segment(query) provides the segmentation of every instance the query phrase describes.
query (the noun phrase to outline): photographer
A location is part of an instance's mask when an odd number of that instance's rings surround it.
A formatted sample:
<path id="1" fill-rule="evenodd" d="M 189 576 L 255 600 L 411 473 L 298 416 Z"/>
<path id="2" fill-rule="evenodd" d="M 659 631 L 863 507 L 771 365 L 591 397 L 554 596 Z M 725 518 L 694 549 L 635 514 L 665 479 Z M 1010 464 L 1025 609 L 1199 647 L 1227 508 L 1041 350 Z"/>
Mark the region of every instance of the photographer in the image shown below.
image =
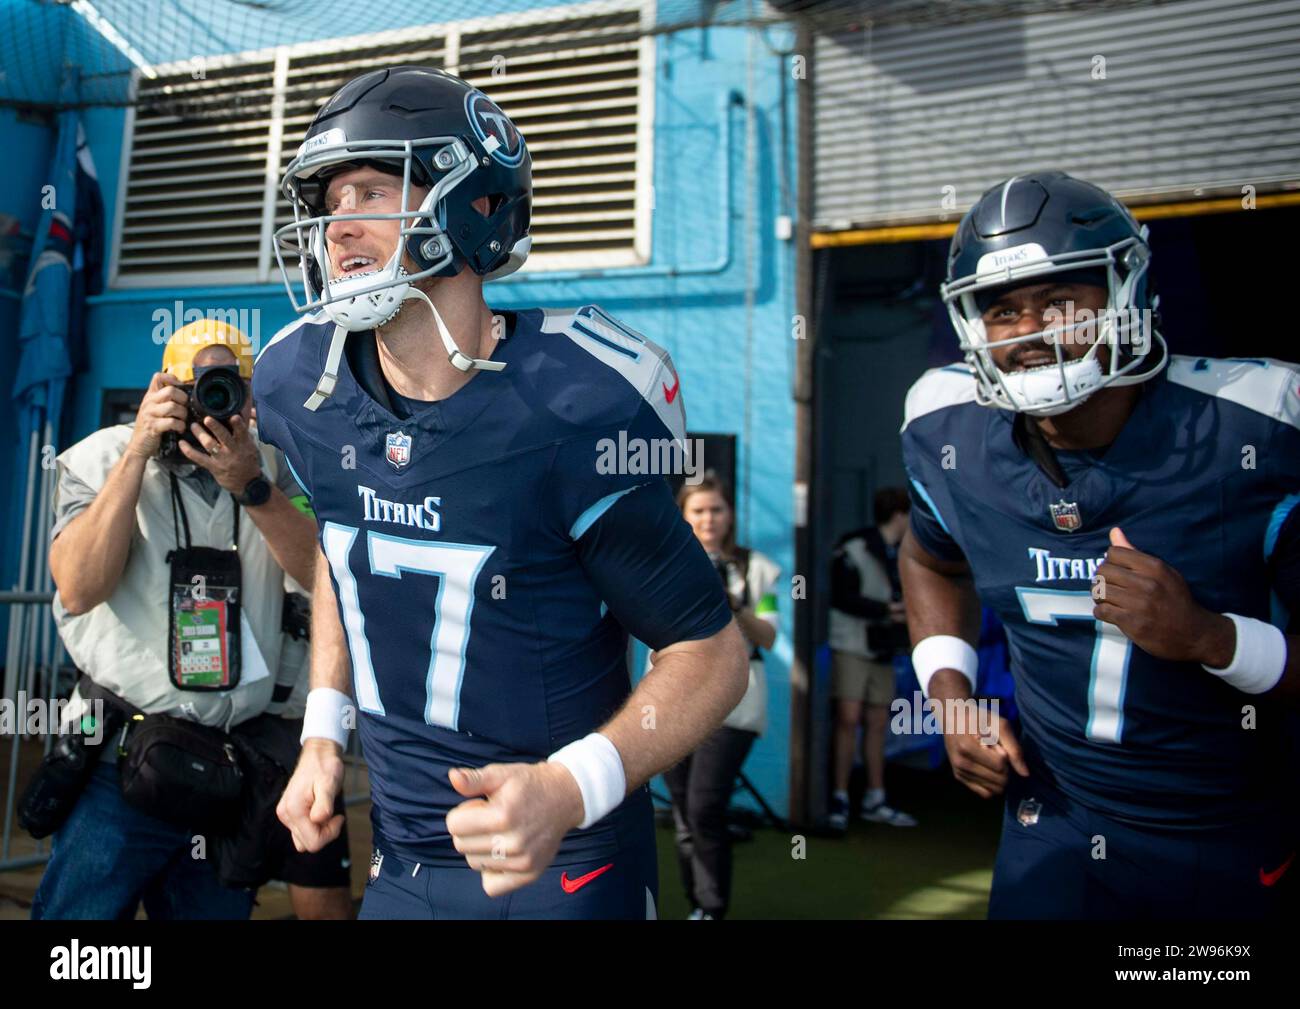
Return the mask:
<path id="1" fill-rule="evenodd" d="M 863 820 L 901 827 L 916 826 L 915 818 L 887 805 L 884 784 L 885 745 L 890 705 L 895 697 L 894 656 L 909 647 L 898 565 L 898 546 L 908 526 L 910 504 L 906 490 L 890 486 L 877 491 L 873 502 L 876 525 L 844 534 L 833 554 L 831 605 L 829 628 L 832 653 L 832 692 L 836 702 L 834 784 L 828 820 L 833 832 L 846 832 L 849 818 L 848 788 L 858 727 L 864 725 L 862 748 L 868 781 L 859 814 Z"/>
<path id="2" fill-rule="evenodd" d="M 60 455 L 49 561 L 57 589 L 53 613 L 68 652 L 83 673 L 67 717 L 81 718 L 84 701 L 101 700 L 109 725 L 102 744 L 86 751 L 79 795 L 65 776 L 42 830 L 55 828 L 52 855 L 33 904 L 33 918 L 132 918 L 141 900 L 151 918 L 247 918 L 255 890 L 222 885 L 213 866 L 223 833 L 237 834 L 249 775 L 230 730 L 267 712 L 280 674 L 285 573 L 300 583 L 313 583 L 316 524 L 290 498 L 302 495 L 278 452 L 259 444 L 250 423 L 253 348 L 242 331 L 207 319 L 173 333 L 133 423 L 99 430 Z"/>

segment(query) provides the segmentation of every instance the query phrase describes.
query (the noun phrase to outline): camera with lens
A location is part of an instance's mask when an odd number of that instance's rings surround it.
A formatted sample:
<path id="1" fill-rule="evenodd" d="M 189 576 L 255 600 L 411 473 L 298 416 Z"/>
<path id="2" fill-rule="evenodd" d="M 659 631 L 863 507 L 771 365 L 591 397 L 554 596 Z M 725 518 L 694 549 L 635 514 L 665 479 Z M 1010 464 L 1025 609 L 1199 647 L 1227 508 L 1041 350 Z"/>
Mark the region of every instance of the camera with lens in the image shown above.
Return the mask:
<path id="1" fill-rule="evenodd" d="M 311 602 L 306 596 L 296 592 L 285 593 L 282 609 L 282 632 L 288 635 L 296 641 L 310 640 L 311 610 Z"/>
<path id="2" fill-rule="evenodd" d="M 190 428 L 193 423 L 202 423 L 207 416 L 228 425 L 229 419 L 242 411 L 247 395 L 246 385 L 240 375 L 238 365 L 230 364 L 208 365 L 193 368 L 195 380 L 180 387 L 188 394 L 188 406 L 184 432 L 168 432 L 163 435 L 160 451 L 163 456 L 179 455 L 179 443 L 182 439 L 200 447 Z"/>

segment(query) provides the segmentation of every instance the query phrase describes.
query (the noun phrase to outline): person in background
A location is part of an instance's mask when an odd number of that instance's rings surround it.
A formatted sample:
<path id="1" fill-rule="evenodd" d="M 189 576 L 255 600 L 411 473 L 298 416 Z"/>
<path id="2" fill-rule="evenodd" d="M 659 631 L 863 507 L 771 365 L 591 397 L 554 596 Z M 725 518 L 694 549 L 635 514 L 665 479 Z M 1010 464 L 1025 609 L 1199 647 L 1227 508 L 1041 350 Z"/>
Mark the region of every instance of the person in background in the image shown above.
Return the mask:
<path id="1" fill-rule="evenodd" d="M 311 591 L 287 573 L 284 578 L 280 657 L 271 698 L 264 715 L 245 724 L 244 729 L 264 752 L 291 774 L 299 757 L 310 676 Z M 293 915 L 300 920 L 352 920 L 350 840 L 343 793 L 336 796 L 334 814 L 345 814 L 345 822 L 339 836 L 317 852 L 298 851 L 287 828 L 275 816 L 270 817 L 264 836 L 266 875 L 286 884 Z M 290 501 L 297 509 L 314 521 L 316 516 L 304 491 L 295 485 Z M 255 425 L 257 416 L 255 403 L 251 415 Z"/>
<path id="2" fill-rule="evenodd" d="M 310 592 L 286 574 L 280 658 L 273 695 L 264 714 L 243 725 L 243 734 L 284 769 L 286 784 L 299 756 L 309 682 L 310 650 Z M 317 852 L 297 851 L 288 829 L 275 816 L 270 816 L 264 836 L 266 876 L 286 884 L 293 915 L 300 920 L 352 920 L 350 841 L 346 821 L 338 837 Z M 305 514 L 313 515 L 305 496 L 291 499 Z M 346 814 L 343 793 L 336 796 L 334 813 Z"/>
<path id="3" fill-rule="evenodd" d="M 692 920 L 723 919 L 730 901 L 732 869 L 731 839 L 726 816 L 733 787 L 753 743 L 766 728 L 767 692 L 761 651 L 772 648 L 778 627 L 775 587 L 781 571 L 767 556 L 735 544 L 732 512 L 725 484 L 708 474 L 696 485 L 684 485 L 677 495 L 678 506 L 718 572 L 726 588 L 735 617 L 749 649 L 749 685 L 742 699 L 723 724 L 695 750 L 663 775 L 671 795 L 678 859 Z"/>
<path id="4" fill-rule="evenodd" d="M 856 530 L 841 537 L 833 553 L 830 641 L 832 652 L 832 691 L 836 705 L 833 781 L 829 826 L 840 834 L 847 829 L 849 814 L 848 788 L 858 727 L 865 721 L 862 748 L 868 784 L 859 814 L 863 820 L 899 827 L 916 826 L 916 819 L 887 805 L 884 783 L 885 745 L 890 704 L 895 696 L 894 656 L 907 648 L 907 633 L 897 561 L 898 546 L 908 526 L 910 504 L 906 490 L 888 486 L 874 495 L 875 526 Z"/>
<path id="5" fill-rule="evenodd" d="M 261 723 L 283 736 L 282 719 L 270 713 L 281 658 L 285 575 L 309 585 L 314 577 L 315 525 L 292 500 L 302 494 L 279 452 L 258 441 L 248 389 L 254 351 L 245 333 L 222 322 L 202 319 L 179 329 L 167 342 L 161 371 L 153 375 L 134 424 L 105 427 L 60 454 L 49 561 L 57 592 L 52 606 L 58 631 L 82 675 L 65 718 L 80 719 L 98 700 L 118 721 L 165 714 L 251 740 L 251 728 Z M 254 903 L 254 888 L 222 883 L 206 846 L 195 846 L 196 830 L 167 818 L 165 808 L 143 810 L 125 798 L 115 741 L 95 747 L 88 775 L 53 835 L 52 853 L 32 905 L 33 919 L 132 919 L 140 903 L 154 919 L 247 919 Z M 208 556 L 227 551 L 237 556 L 241 618 L 240 648 L 212 649 L 230 686 L 200 691 L 179 688 L 175 679 L 193 675 L 192 648 L 169 656 L 169 605 L 175 606 L 173 555 Z M 218 370 L 233 413 L 223 419 L 194 413 L 198 378 Z M 343 872 L 312 882 L 335 884 L 333 907 L 347 909 Z M 216 593 L 195 595 L 209 609 L 217 605 Z M 295 908 L 306 917 L 313 909 L 295 893 Z M 285 681 L 302 679 L 301 664 L 283 673 Z"/>

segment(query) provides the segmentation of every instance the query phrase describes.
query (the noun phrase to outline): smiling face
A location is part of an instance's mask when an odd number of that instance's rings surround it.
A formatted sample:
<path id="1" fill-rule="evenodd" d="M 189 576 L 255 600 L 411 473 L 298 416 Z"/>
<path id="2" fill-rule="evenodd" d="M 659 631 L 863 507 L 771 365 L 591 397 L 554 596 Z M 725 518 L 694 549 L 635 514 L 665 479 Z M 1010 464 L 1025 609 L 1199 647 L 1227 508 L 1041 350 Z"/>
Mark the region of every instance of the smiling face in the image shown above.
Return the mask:
<path id="1" fill-rule="evenodd" d="M 403 220 L 335 220 L 330 222 L 325 233 L 331 280 L 338 280 L 380 270 L 388 262 L 397 246 Z M 345 168 L 329 180 L 324 199 L 325 214 L 376 214 L 395 213 L 401 211 L 402 177 L 384 173 L 370 167 Z M 428 188 L 411 184 L 408 210 L 418 209 L 428 192 Z M 404 251 L 400 263 L 414 273 L 414 266 Z"/>
<path id="2" fill-rule="evenodd" d="M 1066 362 L 1084 357 L 1094 343 L 1097 327 L 1094 321 L 1107 309 L 1108 291 L 1100 286 L 1047 280 L 999 291 L 981 315 L 990 349 L 989 353 L 998 369 L 1006 374 L 1057 365 L 1055 342 L 1060 344 L 1063 358 Z M 996 343 L 1049 329 L 1053 331 L 1036 340 L 1000 345 Z M 1104 370 L 1109 364 L 1109 348 L 1103 345 L 1098 351 L 1098 360 Z"/>
<path id="3" fill-rule="evenodd" d="M 387 264 L 398 244 L 402 225 L 409 227 L 416 223 L 414 218 L 401 220 L 335 220 L 330 222 L 325 231 L 326 248 L 330 263 L 330 280 L 335 281 L 377 271 Z M 401 209 L 402 176 L 387 174 L 369 166 L 348 167 L 329 179 L 324 198 L 324 213 L 330 215 L 398 213 Z M 412 183 L 406 210 L 418 210 L 431 189 Z M 404 249 L 399 263 L 409 272 L 416 273 L 418 268 Z M 486 217 L 491 201 L 483 197 L 474 201 L 472 206 Z"/>

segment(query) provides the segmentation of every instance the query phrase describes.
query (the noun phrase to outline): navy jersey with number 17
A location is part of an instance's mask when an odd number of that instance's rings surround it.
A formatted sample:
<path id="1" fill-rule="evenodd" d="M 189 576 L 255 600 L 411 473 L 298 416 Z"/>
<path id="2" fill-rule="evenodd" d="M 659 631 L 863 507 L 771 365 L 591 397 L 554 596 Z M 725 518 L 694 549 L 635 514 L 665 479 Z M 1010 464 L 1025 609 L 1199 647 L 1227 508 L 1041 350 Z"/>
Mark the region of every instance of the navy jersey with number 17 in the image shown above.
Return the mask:
<path id="1" fill-rule="evenodd" d="M 1269 563 L 1281 529 L 1300 496 L 1300 374 L 1293 365 L 1275 361 L 1174 357 L 1165 372 L 1147 382 L 1121 434 L 1103 453 L 1057 452 L 1068 485 L 1059 488 L 1016 442 L 1013 414 L 975 403 L 976 382 L 964 365 L 933 369 L 908 394 L 902 448 L 913 491 L 912 532 L 921 547 L 938 558 L 968 562 L 981 600 L 996 610 L 1007 629 L 1026 756 L 1036 771 L 1077 802 L 1137 825 L 1171 828 L 1226 825 L 1273 814 L 1295 787 L 1285 713 L 1275 701 L 1239 691 L 1195 664 L 1159 660 L 1141 650 L 1114 626 L 1094 619 L 1091 577 L 1104 559 L 1112 527 L 1120 527 L 1135 548 L 1163 560 L 1183 575 L 1196 601 L 1211 611 L 1268 620 L 1278 616 Z"/>
<path id="2" fill-rule="evenodd" d="M 502 314 L 509 326 L 491 356 L 506 363 L 502 372 L 479 372 L 449 398 L 429 403 L 405 401 L 388 388 L 379 369 L 371 332 L 350 336 L 334 394 L 313 413 L 303 407 L 323 368 L 333 324 L 322 314 L 304 319 L 278 334 L 258 358 L 252 383 L 261 437 L 282 449 L 315 510 L 350 655 L 361 737 L 369 768 L 376 845 L 409 862 L 464 864 L 445 831 L 445 813 L 463 800 L 446 779 L 450 767 L 537 760 L 597 728 L 618 710 L 630 691 L 626 657 L 628 631 L 653 648 L 715 634 L 732 619 L 719 578 L 676 508 L 656 461 L 671 458 L 672 443 L 685 444 L 685 419 L 678 381 L 666 352 L 592 305 L 573 311 L 531 310 Z M 614 850 L 649 829 L 648 800 L 643 789 L 597 825 L 568 835 L 557 860 Z"/>

